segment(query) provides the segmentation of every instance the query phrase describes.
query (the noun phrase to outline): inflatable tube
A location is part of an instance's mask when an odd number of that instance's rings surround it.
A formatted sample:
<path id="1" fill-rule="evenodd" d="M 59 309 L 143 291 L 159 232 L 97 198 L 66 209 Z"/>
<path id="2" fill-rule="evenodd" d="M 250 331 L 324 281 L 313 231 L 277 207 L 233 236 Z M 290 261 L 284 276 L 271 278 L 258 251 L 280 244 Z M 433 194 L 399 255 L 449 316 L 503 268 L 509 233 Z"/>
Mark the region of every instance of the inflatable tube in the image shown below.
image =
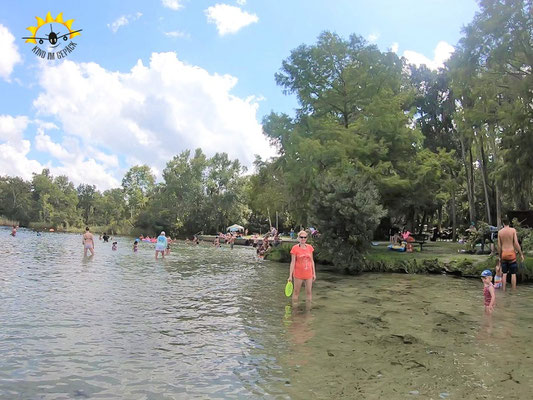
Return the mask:
<path id="1" fill-rule="evenodd" d="M 390 244 L 388 247 L 389 250 L 397 251 L 401 252 L 405 252 L 407 247 L 399 245 L 394 245 Z"/>

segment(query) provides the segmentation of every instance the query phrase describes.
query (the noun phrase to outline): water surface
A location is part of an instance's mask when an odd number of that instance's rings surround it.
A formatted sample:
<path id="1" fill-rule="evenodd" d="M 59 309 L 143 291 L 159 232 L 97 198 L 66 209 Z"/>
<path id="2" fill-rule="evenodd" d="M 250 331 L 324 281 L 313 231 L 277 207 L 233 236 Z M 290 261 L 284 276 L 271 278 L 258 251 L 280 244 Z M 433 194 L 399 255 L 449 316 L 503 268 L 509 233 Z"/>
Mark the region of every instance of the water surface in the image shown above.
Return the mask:
<path id="1" fill-rule="evenodd" d="M 491 321 L 483 315 L 482 282 L 443 276 L 366 274 L 358 277 L 346 277 L 318 270 L 311 310 L 303 302 L 292 308 L 283 291 L 289 265 L 257 260 L 252 249 L 236 246 L 234 250 L 177 243 L 168 259 L 155 261 L 152 244 L 142 243 L 137 254 L 132 253 L 132 239 L 118 237 L 118 251 L 111 251 L 111 243 L 97 242 L 95 257 L 84 259 L 80 235 L 20 231 L 15 239 L 9 236 L 10 229 L 1 228 L 0 241 L 0 399 L 68 399 L 77 398 L 114 399 L 264 398 L 369 399 L 443 398 L 458 399 L 530 399 L 533 386 L 533 335 L 532 286 L 520 286 L 516 292 L 498 293 L 497 308 Z"/>

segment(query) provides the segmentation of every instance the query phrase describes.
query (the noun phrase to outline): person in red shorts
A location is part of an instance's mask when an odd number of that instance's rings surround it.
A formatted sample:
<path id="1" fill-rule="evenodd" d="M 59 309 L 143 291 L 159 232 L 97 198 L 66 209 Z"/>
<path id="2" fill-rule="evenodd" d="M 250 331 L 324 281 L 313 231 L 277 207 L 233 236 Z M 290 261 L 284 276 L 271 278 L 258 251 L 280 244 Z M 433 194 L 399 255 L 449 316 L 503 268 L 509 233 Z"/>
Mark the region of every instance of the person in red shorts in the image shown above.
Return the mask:
<path id="1" fill-rule="evenodd" d="M 307 238 L 307 232 L 303 230 L 299 232 L 298 237 L 299 244 L 293 246 L 290 252 L 291 256 L 290 271 L 288 281 L 290 282 L 294 278 L 293 302 L 297 302 L 302 284 L 305 282 L 306 292 L 306 301 L 309 302 L 312 300 L 312 283 L 316 280 L 315 265 L 313 258 L 313 253 L 314 249 L 311 245 L 306 244 Z"/>

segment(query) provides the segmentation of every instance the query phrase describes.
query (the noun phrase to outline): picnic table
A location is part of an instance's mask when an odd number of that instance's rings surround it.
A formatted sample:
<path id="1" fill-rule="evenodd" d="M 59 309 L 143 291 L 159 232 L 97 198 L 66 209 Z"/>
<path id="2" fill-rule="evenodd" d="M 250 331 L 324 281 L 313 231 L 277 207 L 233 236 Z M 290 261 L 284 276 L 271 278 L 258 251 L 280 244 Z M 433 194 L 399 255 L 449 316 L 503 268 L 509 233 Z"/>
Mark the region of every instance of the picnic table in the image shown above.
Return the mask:
<path id="1" fill-rule="evenodd" d="M 416 243 L 420 244 L 420 251 L 424 250 L 423 249 L 423 245 L 428 241 L 429 237 L 429 235 L 427 234 L 411 234 L 411 236 L 414 240 L 414 241 L 410 243 Z"/>

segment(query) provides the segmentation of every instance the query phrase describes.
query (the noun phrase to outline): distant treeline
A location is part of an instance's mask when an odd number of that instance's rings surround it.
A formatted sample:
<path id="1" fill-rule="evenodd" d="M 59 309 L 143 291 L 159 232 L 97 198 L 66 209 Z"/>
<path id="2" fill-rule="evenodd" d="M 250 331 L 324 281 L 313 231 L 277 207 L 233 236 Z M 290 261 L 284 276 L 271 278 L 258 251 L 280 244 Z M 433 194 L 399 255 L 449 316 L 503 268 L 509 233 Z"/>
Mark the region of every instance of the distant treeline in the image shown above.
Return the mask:
<path id="1" fill-rule="evenodd" d="M 192 157 L 190 151 L 185 151 L 168 162 L 163 172 L 163 182 L 156 183 L 149 167 L 145 165 L 132 167 L 123 178 L 121 187 L 100 192 L 92 185 L 82 184 L 77 187 L 65 176 L 53 177 L 48 169 L 34 175 L 30 182 L 17 177 L 0 177 L 0 215 L 32 228 L 70 230 L 87 226 L 97 226 L 102 230 L 125 234 L 138 233 L 152 234 L 163 229 L 174 235 L 221 231 L 233 223 L 246 221 L 253 226 L 255 221 L 259 221 L 247 206 L 250 177 L 244 175 L 245 170 L 237 160 L 229 160 L 226 153 L 217 154 L 208 159 L 199 148 Z M 263 221 L 264 229 L 268 229 L 268 223 Z"/>

